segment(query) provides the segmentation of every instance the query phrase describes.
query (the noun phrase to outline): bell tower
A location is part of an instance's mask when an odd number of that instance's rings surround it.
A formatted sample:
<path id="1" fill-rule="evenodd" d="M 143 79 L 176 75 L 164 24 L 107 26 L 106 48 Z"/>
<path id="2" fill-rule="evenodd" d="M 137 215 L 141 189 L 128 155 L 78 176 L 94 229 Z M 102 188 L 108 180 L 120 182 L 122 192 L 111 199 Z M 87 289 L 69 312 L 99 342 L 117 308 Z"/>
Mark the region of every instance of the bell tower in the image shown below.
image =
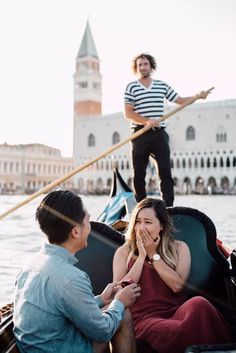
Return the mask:
<path id="1" fill-rule="evenodd" d="M 89 25 L 89 22 L 87 22 L 76 60 L 76 71 L 74 75 L 74 122 L 82 116 L 100 116 L 102 112 L 101 99 L 101 87 L 102 77 L 100 73 L 100 62 Z"/>

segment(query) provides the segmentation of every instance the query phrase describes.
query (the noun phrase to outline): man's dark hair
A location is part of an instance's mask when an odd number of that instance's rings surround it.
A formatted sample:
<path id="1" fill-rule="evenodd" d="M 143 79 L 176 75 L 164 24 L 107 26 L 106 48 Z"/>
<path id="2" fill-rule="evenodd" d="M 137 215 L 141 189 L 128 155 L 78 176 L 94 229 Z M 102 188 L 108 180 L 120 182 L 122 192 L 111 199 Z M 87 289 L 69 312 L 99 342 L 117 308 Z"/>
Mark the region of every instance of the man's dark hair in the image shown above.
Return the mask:
<path id="1" fill-rule="evenodd" d="M 132 69 L 135 74 L 137 73 L 137 60 L 140 59 L 147 59 L 149 61 L 150 65 L 150 67 L 154 70 L 156 70 L 156 65 L 157 67 L 156 63 L 155 58 L 149 54 L 145 53 L 142 53 L 138 55 L 133 58 L 132 65 Z"/>
<path id="2" fill-rule="evenodd" d="M 59 190 L 60 191 L 54 191 L 48 194 L 42 201 L 38 207 L 36 211 L 36 219 L 38 222 L 42 231 L 46 234 L 50 243 L 60 244 L 64 242 L 68 239 L 69 234 L 73 228 L 77 225 L 82 223 L 85 216 L 85 212 L 81 198 L 76 194 L 72 192 Z"/>

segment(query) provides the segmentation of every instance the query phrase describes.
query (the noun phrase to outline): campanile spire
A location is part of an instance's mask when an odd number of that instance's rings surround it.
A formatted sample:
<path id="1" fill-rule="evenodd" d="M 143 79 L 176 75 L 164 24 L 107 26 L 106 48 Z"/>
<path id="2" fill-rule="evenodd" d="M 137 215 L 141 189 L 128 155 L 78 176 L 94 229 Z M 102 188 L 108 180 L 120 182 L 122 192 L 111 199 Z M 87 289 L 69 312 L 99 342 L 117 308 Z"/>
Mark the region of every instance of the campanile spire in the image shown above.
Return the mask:
<path id="1" fill-rule="evenodd" d="M 74 75 L 74 120 L 78 119 L 82 116 L 100 116 L 102 112 L 101 101 L 101 87 L 102 77 L 100 73 L 100 62 L 95 45 L 90 27 L 88 20 L 86 26 L 79 49 L 76 59 L 76 71 Z"/>

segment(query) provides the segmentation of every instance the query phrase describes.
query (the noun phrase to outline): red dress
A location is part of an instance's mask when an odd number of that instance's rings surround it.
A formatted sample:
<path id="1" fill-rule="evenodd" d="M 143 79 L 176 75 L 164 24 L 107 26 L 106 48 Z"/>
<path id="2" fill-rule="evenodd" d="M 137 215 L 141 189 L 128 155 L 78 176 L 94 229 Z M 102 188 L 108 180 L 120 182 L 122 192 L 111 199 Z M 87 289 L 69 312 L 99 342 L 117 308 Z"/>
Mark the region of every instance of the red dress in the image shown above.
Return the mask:
<path id="1" fill-rule="evenodd" d="M 188 300 L 184 293 L 174 293 L 162 280 L 157 273 L 153 266 L 145 262 L 139 282 L 141 289 L 141 295 L 131 307 L 134 324 L 136 339 L 140 339 L 145 341 L 155 350 L 159 353 L 183 353 L 188 346 L 195 344 L 212 344 L 232 342 L 232 337 L 228 327 L 221 313 L 208 301 L 204 298 L 199 296 L 194 297 Z M 130 269 L 134 262 L 132 259 L 129 264 Z"/>

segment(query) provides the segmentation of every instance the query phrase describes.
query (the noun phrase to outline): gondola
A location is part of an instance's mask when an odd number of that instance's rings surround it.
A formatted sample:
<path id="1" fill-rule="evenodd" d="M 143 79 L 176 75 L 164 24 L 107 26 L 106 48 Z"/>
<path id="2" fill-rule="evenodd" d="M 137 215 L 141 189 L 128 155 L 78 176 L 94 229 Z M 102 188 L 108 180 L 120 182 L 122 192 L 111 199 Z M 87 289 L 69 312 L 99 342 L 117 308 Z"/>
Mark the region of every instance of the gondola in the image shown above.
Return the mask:
<path id="1" fill-rule="evenodd" d="M 110 193 L 109 200 L 103 211 L 99 217 L 98 217 L 97 221 L 109 225 L 115 229 L 120 230 L 124 229 L 126 225 L 126 220 L 128 219 L 131 212 L 136 205 L 136 201 L 134 197 L 133 193 L 131 189 L 124 180 L 119 172 L 117 168 L 113 168 L 113 176 L 111 189 Z"/>
<path id="2" fill-rule="evenodd" d="M 197 209 L 186 207 L 169 207 L 168 211 L 172 219 L 174 226 L 177 231 L 177 238 L 186 242 L 190 249 L 192 261 L 190 273 L 185 290 L 188 296 L 202 295 L 215 305 L 223 314 L 233 330 L 235 338 L 235 342 L 225 345 L 193 346 L 187 348 L 185 353 L 216 352 L 232 352 L 236 353 L 236 250 L 232 251 L 229 257 L 224 248 L 219 246 L 216 241 L 217 237 L 215 225 L 209 217 Z M 112 261 L 115 250 L 124 242 L 124 236 L 123 232 L 128 220 L 128 216 L 135 204 L 135 201 L 131 190 L 122 178 L 119 172 L 115 168 L 113 176 L 113 181 L 109 201 L 97 221 L 91 221 L 91 232 L 88 238 L 88 247 L 75 254 L 78 260 L 77 266 L 81 269 L 87 272 L 90 277 L 95 294 L 101 293 L 105 286 L 112 281 Z M 3 309 L 4 316 L 0 325 L 0 353 L 18 352 L 13 333 L 12 310 L 12 306 L 8 306 Z M 145 342 L 137 341 L 137 347 L 138 353 L 158 353 L 158 347 L 154 352 Z"/>

